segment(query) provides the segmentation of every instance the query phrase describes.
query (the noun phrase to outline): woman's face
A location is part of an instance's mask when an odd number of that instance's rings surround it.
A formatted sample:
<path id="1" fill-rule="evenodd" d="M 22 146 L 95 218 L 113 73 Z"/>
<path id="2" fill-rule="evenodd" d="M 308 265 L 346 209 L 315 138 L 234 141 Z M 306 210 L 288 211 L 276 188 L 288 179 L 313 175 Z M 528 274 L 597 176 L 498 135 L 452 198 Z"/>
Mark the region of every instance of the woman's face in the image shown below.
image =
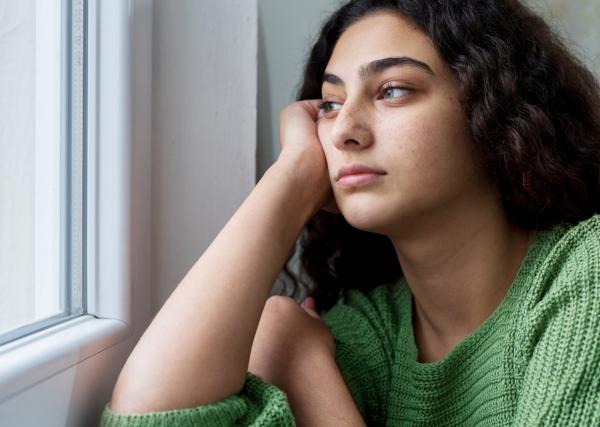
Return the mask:
<path id="1" fill-rule="evenodd" d="M 359 229 L 390 235 L 400 231 L 398 227 L 424 220 L 440 220 L 461 206 L 468 206 L 487 184 L 476 156 L 465 116 L 460 104 L 457 82 L 437 53 L 430 39 L 407 20 L 393 14 L 379 13 L 364 18 L 350 26 L 339 39 L 326 68 L 322 90 L 325 107 L 319 114 L 318 132 L 326 157 L 333 190 L 339 209 L 350 224 Z M 353 164 L 363 164 L 382 173 L 350 176 L 337 180 L 340 168 Z"/>

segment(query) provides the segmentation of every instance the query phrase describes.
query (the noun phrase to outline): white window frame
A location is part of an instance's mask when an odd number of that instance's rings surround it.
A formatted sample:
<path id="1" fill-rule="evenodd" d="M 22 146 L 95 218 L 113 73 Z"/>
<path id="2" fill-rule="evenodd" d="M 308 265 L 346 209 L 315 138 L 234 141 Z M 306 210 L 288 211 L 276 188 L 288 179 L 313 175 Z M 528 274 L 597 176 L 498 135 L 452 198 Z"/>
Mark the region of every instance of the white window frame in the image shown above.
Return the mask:
<path id="1" fill-rule="evenodd" d="M 55 374 L 115 345 L 132 336 L 132 318 L 130 250 L 131 99 L 130 82 L 130 2 L 119 0 L 87 0 L 88 12 L 88 79 L 87 102 L 87 178 L 86 186 L 88 207 L 86 221 L 87 232 L 86 247 L 87 314 L 0 346 L 0 403 Z"/>

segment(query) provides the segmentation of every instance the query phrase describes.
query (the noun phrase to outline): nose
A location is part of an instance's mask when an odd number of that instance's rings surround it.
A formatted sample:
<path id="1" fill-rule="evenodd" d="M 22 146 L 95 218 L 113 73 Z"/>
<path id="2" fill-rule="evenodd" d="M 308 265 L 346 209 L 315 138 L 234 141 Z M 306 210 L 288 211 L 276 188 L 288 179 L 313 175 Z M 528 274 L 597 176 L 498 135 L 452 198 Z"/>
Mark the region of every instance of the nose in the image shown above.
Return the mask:
<path id="1" fill-rule="evenodd" d="M 330 137 L 334 146 L 340 150 L 360 150 L 372 145 L 372 136 L 369 126 L 369 115 L 365 108 L 358 103 L 351 103 L 346 101 L 338 112 L 330 132 Z"/>

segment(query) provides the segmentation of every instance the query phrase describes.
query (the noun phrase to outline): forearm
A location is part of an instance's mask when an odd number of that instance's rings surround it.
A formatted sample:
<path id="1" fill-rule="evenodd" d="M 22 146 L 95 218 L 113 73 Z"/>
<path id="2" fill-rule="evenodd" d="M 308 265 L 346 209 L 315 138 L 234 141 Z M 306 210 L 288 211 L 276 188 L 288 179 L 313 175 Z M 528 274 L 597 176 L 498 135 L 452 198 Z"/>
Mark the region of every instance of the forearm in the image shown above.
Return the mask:
<path id="1" fill-rule="evenodd" d="M 341 425 L 351 427 L 366 426 L 358 410 L 339 370 L 334 360 L 329 357 L 314 358 L 312 363 L 306 367 L 306 372 L 295 374 L 295 379 L 282 387 L 287 394 L 290 405 L 298 426 L 323 427 L 336 427 Z"/>
<path id="2" fill-rule="evenodd" d="M 154 319 L 132 352 L 118 379 L 111 402 L 111 408 L 117 412 L 146 412 L 195 406 L 214 402 L 240 391 L 243 387 L 253 340 L 265 302 L 271 288 L 304 224 L 314 212 L 316 204 L 283 168 L 275 166 L 270 169 L 174 291 Z"/>

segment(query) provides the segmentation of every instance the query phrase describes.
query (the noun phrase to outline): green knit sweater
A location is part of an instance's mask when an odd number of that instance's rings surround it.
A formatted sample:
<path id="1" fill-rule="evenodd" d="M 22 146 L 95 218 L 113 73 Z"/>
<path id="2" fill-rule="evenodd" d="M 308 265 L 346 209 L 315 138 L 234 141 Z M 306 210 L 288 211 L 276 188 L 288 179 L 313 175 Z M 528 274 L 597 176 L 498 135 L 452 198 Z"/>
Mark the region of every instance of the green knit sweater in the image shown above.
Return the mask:
<path id="1" fill-rule="evenodd" d="M 364 421 L 371 426 L 425 425 L 436 426 L 501 426 L 506 425 L 529 426 L 539 425 L 600 426 L 600 213 L 574 226 L 561 225 L 539 233 L 530 247 L 504 300 L 480 327 L 456 346 L 443 360 L 433 363 L 418 363 L 412 324 L 412 297 L 405 281 L 380 286 L 367 294 L 354 290 L 349 291 L 322 317 L 333 333 L 337 347 L 335 358 Z M 294 426 L 295 422 L 285 395 L 281 390 L 249 372 L 243 390 L 218 402 L 193 408 L 134 415 L 118 415 L 105 408 L 101 422 L 101 426 Z"/>

